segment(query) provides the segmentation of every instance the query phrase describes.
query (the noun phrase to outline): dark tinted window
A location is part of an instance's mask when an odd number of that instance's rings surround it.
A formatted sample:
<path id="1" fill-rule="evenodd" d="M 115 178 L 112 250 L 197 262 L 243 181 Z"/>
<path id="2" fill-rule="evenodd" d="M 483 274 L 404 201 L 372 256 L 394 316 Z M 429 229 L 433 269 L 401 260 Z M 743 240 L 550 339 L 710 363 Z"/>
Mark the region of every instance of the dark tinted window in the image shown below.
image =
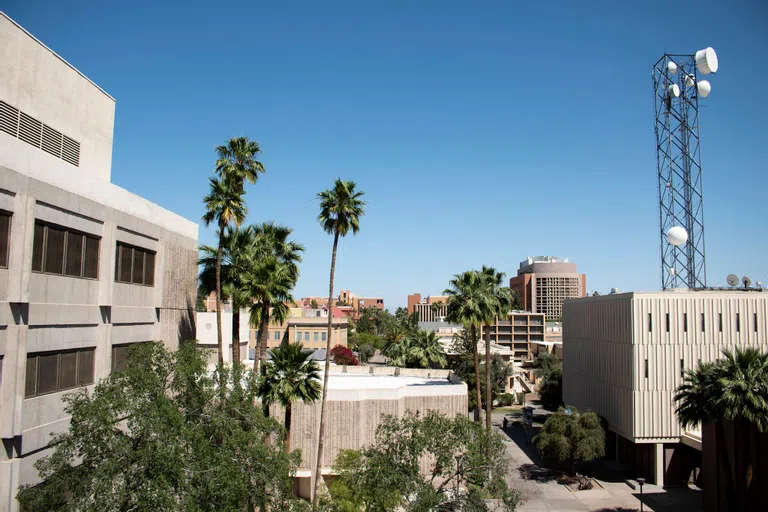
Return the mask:
<path id="1" fill-rule="evenodd" d="M 77 383 L 77 352 L 67 352 L 60 355 L 60 368 L 59 385 L 58 389 L 63 390 L 76 387 Z"/>
<path id="2" fill-rule="evenodd" d="M 120 372 L 124 371 L 127 365 L 127 361 L 128 345 L 117 345 L 112 347 L 112 362 L 111 366 L 112 372 Z"/>
<path id="3" fill-rule="evenodd" d="M 27 362 L 26 369 L 25 396 L 27 397 L 36 395 L 37 375 L 37 357 L 28 357 Z"/>
<path id="4" fill-rule="evenodd" d="M 7 268 L 8 265 L 10 232 L 10 225 L 11 215 L 4 212 L 0 212 L 0 268 Z"/>
<path id="5" fill-rule="evenodd" d="M 146 249 L 131 246 L 118 242 L 116 254 L 116 281 L 126 283 L 154 286 L 154 273 L 155 253 Z"/>
<path id="6" fill-rule="evenodd" d="M 82 275 L 83 235 L 72 233 L 67 233 L 66 267 L 65 273 L 70 276 L 80 277 Z"/>
<path id="7" fill-rule="evenodd" d="M 39 395 L 53 392 L 57 390 L 57 387 L 59 355 L 58 353 L 46 353 L 38 356 L 38 377 L 37 394 Z"/>
<path id="8" fill-rule="evenodd" d="M 85 261 L 83 277 L 95 279 L 98 278 L 99 250 L 99 239 L 91 236 L 85 236 Z"/>
<path id="9" fill-rule="evenodd" d="M 33 251 L 32 262 L 32 271 L 42 272 L 42 268 L 44 241 L 45 227 L 40 224 L 35 224 L 34 231 Z"/>
<path id="10" fill-rule="evenodd" d="M 64 252 L 64 246 L 65 230 L 50 226 L 46 227 L 47 232 L 45 248 L 44 273 L 63 274 Z"/>
<path id="11" fill-rule="evenodd" d="M 77 385 L 79 386 L 89 384 L 93 384 L 94 380 L 94 352 L 93 348 L 88 350 L 82 350 L 78 352 L 78 364 Z"/>

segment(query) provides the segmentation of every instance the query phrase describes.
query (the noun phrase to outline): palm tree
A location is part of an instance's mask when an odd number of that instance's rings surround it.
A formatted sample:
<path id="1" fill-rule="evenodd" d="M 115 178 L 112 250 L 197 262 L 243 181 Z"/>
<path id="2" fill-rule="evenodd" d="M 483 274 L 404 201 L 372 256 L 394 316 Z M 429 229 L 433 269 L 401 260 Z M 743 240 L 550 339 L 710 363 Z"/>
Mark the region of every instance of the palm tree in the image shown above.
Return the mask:
<path id="1" fill-rule="evenodd" d="M 718 456 L 727 476 L 726 480 L 729 502 L 735 503 L 738 510 L 749 510 L 747 493 L 751 479 L 750 442 L 750 423 L 761 432 L 768 432 L 768 353 L 764 353 L 753 347 L 745 348 L 737 347 L 735 353 L 729 350 L 723 350 L 724 358 L 714 363 L 700 363 L 695 370 L 690 369 L 685 372 L 683 384 L 678 388 L 674 399 L 679 403 L 676 413 L 683 429 L 699 424 L 713 424 L 718 441 Z M 727 454 L 724 421 L 732 421 L 734 425 L 735 475 L 731 470 L 731 458 Z"/>
<path id="2" fill-rule="evenodd" d="M 409 356 L 412 363 L 422 368 L 427 368 L 436 365 L 442 367 L 446 365 L 446 360 L 444 350 L 435 332 L 431 331 L 419 331 L 413 337 Z"/>
<path id="3" fill-rule="evenodd" d="M 495 309 L 494 300 L 490 292 L 486 278 L 479 271 L 468 271 L 454 276 L 444 294 L 448 296 L 446 321 L 456 323 L 460 323 L 470 330 L 475 378 L 475 390 L 477 407 L 475 411 L 475 421 L 480 422 L 480 410 L 482 406 L 479 361 L 477 349 L 477 327 L 487 322 L 489 317 L 493 316 Z"/>
<path id="4" fill-rule="evenodd" d="M 258 393 L 266 407 L 274 403 L 281 405 L 284 409 L 284 423 L 286 431 L 285 442 L 285 450 L 290 452 L 290 442 L 292 407 L 292 403 L 298 401 L 309 403 L 315 402 L 320 398 L 321 390 L 318 365 L 309 358 L 312 352 L 303 350 L 303 345 L 297 342 L 283 345 L 270 351 L 272 360 L 264 365 L 263 375 L 259 383 Z"/>
<path id="5" fill-rule="evenodd" d="M 365 202 L 361 199 L 365 192 L 356 190 L 356 182 L 337 179 L 332 189 L 318 193 L 321 211 L 318 218 L 325 232 L 333 235 L 333 244 L 329 284 L 329 310 L 333 302 L 333 292 L 336 257 L 339 237 L 344 237 L 351 231 L 355 236 L 359 231 L 359 218 L 364 215 Z M 314 506 L 317 502 L 317 493 L 319 482 L 324 444 L 325 414 L 330 364 L 330 357 L 326 357 L 321 405 L 320 423 L 314 486 L 312 495 Z M 331 346 L 331 335 L 333 314 L 330 310 L 328 317 L 326 354 L 330 354 Z"/>
<path id="6" fill-rule="evenodd" d="M 511 301 L 510 289 L 502 286 L 503 281 L 505 274 L 502 272 L 496 272 L 495 268 L 483 265 L 481 272 L 487 281 L 493 304 L 493 313 L 486 321 L 485 360 L 486 394 L 486 402 L 485 406 L 486 414 L 486 428 L 489 434 L 491 429 L 492 422 L 491 361 L 490 322 L 496 318 L 504 317 L 508 314 Z"/>
<path id="7" fill-rule="evenodd" d="M 216 163 L 215 172 L 222 178 L 229 178 L 240 185 L 242 195 L 243 190 L 244 181 L 254 184 L 257 180 L 259 174 L 265 173 L 265 169 L 262 163 L 255 159 L 261 152 L 258 142 L 249 140 L 247 137 L 236 137 L 231 139 L 224 145 L 219 146 L 215 149 L 218 156 Z"/>
<path id="8" fill-rule="evenodd" d="M 215 271 L 216 295 L 217 336 L 219 363 L 223 365 L 223 351 L 221 309 L 222 302 L 221 269 L 226 232 L 225 228 L 233 222 L 236 227 L 241 225 L 247 214 L 247 208 L 243 200 L 241 186 L 235 181 L 223 175 L 221 178 L 210 178 L 210 192 L 203 199 L 206 209 L 202 219 L 207 226 L 214 222 L 217 224 L 219 241 L 217 249 Z"/>

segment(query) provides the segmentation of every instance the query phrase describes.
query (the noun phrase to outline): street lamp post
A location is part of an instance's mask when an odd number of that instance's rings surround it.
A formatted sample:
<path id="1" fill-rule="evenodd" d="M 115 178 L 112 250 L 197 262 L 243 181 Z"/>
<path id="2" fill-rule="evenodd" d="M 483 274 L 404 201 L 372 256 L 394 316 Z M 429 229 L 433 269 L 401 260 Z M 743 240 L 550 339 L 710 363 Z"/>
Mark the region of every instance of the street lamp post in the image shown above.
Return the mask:
<path id="1" fill-rule="evenodd" d="M 645 482 L 645 479 L 641 477 L 637 479 L 638 484 L 639 482 L 641 498 L 640 499 L 640 511 L 643 512 L 644 508 L 643 495 L 643 486 Z"/>

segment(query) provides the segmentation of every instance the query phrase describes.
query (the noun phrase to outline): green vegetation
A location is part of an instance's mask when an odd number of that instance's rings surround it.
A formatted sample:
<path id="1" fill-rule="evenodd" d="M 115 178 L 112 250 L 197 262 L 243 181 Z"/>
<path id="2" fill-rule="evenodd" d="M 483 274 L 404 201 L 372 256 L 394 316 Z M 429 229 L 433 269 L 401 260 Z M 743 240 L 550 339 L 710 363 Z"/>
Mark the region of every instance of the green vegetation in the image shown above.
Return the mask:
<path id="1" fill-rule="evenodd" d="M 492 406 L 493 400 L 487 401 L 487 397 L 493 396 L 492 392 L 491 373 L 492 372 L 491 357 L 490 326 L 491 322 L 500 317 L 504 318 L 509 311 L 510 305 L 510 292 L 508 288 L 502 286 L 505 274 L 502 272 L 498 272 L 492 267 L 486 267 L 484 264 L 480 271 L 486 282 L 491 302 L 491 314 L 486 319 L 486 328 L 488 332 L 485 342 L 485 374 L 486 402 L 485 406 L 486 416 L 486 429 L 490 432 L 492 425 Z"/>
<path id="2" fill-rule="evenodd" d="M 432 368 L 436 367 L 440 368 L 446 366 L 446 359 L 443 348 L 435 332 L 419 331 L 408 333 L 408 335 L 398 342 L 389 344 L 385 351 L 385 355 L 391 358 L 391 364 L 398 367 L 417 368 Z"/>
<path id="3" fill-rule="evenodd" d="M 452 352 L 457 354 L 449 360 L 449 365 L 453 372 L 468 385 L 468 404 L 469 410 L 478 410 L 475 389 L 475 378 L 472 343 L 469 333 L 465 330 L 453 337 Z M 491 360 L 491 404 L 505 391 L 508 379 L 512 374 L 512 370 L 508 364 L 501 359 L 499 355 L 494 355 Z M 482 404 L 487 406 L 487 391 L 484 387 L 481 391 Z M 485 363 L 479 366 L 481 375 L 485 373 Z"/>
<path id="4" fill-rule="evenodd" d="M 746 348 L 737 347 L 735 352 L 724 350 L 722 359 L 712 363 L 699 363 L 697 367 L 685 371 L 683 384 L 676 390 L 675 401 L 679 403 L 676 412 L 682 427 L 686 428 L 701 424 L 713 424 L 719 448 L 717 452 L 718 464 L 725 468 L 726 491 L 729 503 L 734 503 L 737 510 L 750 510 L 756 508 L 749 490 L 749 482 L 753 469 L 747 454 L 751 453 L 754 431 L 768 432 L 768 354 L 752 347 Z M 724 447 L 728 446 L 725 426 L 726 422 L 732 422 L 734 427 L 732 441 L 735 455 L 733 461 Z"/>
<path id="5" fill-rule="evenodd" d="M 554 411 L 563 405 L 562 392 L 562 382 L 563 374 L 562 361 L 551 353 L 543 353 L 538 356 L 534 362 L 534 373 L 539 380 L 538 385 L 538 391 L 539 399 L 543 407 L 550 411 Z"/>
<path id="6" fill-rule="evenodd" d="M 290 451 L 290 437 L 292 418 L 292 403 L 298 401 L 308 403 L 317 401 L 320 397 L 321 390 L 318 365 L 309 359 L 311 351 L 304 351 L 302 343 L 284 343 L 279 347 L 271 350 L 271 361 L 266 362 L 263 368 L 263 374 L 259 381 L 257 392 L 267 412 L 269 405 L 276 403 L 284 408 L 285 447 L 286 451 Z"/>
<path id="7" fill-rule="evenodd" d="M 485 499 L 499 499 L 499 510 L 513 511 L 519 500 L 518 494 L 508 488 L 505 482 L 507 467 L 504 443 L 497 433 L 488 434 L 480 425 L 462 416 L 450 418 L 431 411 L 421 417 L 415 414 L 408 414 L 401 419 L 386 415 L 377 430 L 374 444 L 361 450 L 345 450 L 338 457 L 335 468 L 339 475 L 330 487 L 331 501 L 323 504 L 325 509 L 336 512 L 369 511 L 441 511 L 457 510 L 490 511 Z M 426 476 L 420 469 L 420 461 L 427 461 L 428 469 Z"/>
<path id="8" fill-rule="evenodd" d="M 544 424 L 541 431 L 533 438 L 534 445 L 542 456 L 560 461 L 568 461 L 572 473 L 575 472 L 575 463 L 591 460 L 605 456 L 605 434 L 598 415 L 590 411 L 580 414 L 574 407 L 560 409 L 549 417 Z"/>
<path id="9" fill-rule="evenodd" d="M 321 210 L 318 219 L 325 232 L 333 236 L 333 244 L 329 283 L 329 305 L 333 303 L 333 296 L 334 278 L 337 250 L 339 237 L 344 237 L 351 232 L 356 235 L 360 230 L 359 220 L 364 214 L 365 203 L 362 199 L 364 192 L 357 190 L 355 182 L 336 179 L 333 188 L 319 193 L 320 205 Z M 326 357 L 323 385 L 316 465 L 314 475 L 313 504 L 316 504 L 318 486 L 321 479 L 320 474 L 324 442 L 326 403 L 330 365 L 330 357 Z M 329 311 L 328 317 L 326 353 L 330 355 L 333 314 Z"/>
<path id="10" fill-rule="evenodd" d="M 183 344 L 176 353 L 165 350 L 161 342 L 133 345 L 130 350 L 127 369 L 122 373 L 114 373 L 97 384 L 91 394 L 85 388 L 65 396 L 66 410 L 71 417 L 69 431 L 53 437 L 54 452 L 34 464 L 45 482 L 37 486 L 21 486 L 18 498 L 25 511 L 68 511 L 97 510 L 106 512 L 136 510 L 169 511 L 186 510 L 209 511 L 256 509 L 291 510 L 299 501 L 293 498 L 291 473 L 300 461 L 300 453 L 289 454 L 280 443 L 269 442 L 270 435 L 282 436 L 283 430 L 279 423 L 264 417 L 255 402 L 257 386 L 252 372 L 248 372 L 242 387 L 226 386 L 223 393 L 218 388 L 219 376 L 209 375 L 203 351 L 192 342 Z M 220 365 L 217 371 L 224 382 L 233 382 L 233 375 Z M 233 373 L 243 372 L 241 365 L 235 365 Z"/>

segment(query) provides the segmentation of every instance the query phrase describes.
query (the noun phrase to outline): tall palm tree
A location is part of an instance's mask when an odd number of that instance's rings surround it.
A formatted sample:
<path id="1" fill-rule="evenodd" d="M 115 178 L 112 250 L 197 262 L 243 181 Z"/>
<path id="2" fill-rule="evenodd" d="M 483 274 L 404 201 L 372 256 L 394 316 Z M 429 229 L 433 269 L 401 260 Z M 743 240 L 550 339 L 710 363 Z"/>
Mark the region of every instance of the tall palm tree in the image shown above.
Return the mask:
<path id="1" fill-rule="evenodd" d="M 233 307 L 232 324 L 232 362 L 238 361 L 240 357 L 239 351 L 240 337 L 239 339 L 240 309 L 248 307 L 251 301 L 243 285 L 243 276 L 247 274 L 254 258 L 255 230 L 253 226 L 242 228 L 228 226 L 226 230 L 224 241 L 220 244 L 222 248 L 221 277 L 221 287 L 223 298 L 229 298 Z M 201 254 L 198 264 L 202 267 L 199 278 L 201 287 L 206 294 L 216 289 L 216 268 L 218 249 L 210 246 L 201 246 L 200 250 Z"/>
<path id="2" fill-rule="evenodd" d="M 240 226 L 247 215 L 247 208 L 244 202 L 241 187 L 235 180 L 223 176 L 219 178 L 210 178 L 210 193 L 203 198 L 206 210 L 202 219 L 207 226 L 215 222 L 218 227 L 217 233 L 219 238 L 217 250 L 215 272 L 216 298 L 217 335 L 219 363 L 223 364 L 223 351 L 221 309 L 222 303 L 221 270 L 223 251 L 225 240 L 225 228 L 232 223 L 236 226 Z"/>
<path id="3" fill-rule="evenodd" d="M 262 378 L 259 383 L 258 393 L 266 407 L 274 403 L 280 404 L 284 409 L 284 423 L 286 431 L 285 442 L 285 451 L 290 451 L 290 442 L 292 407 L 292 403 L 298 401 L 309 403 L 315 402 L 320 398 L 321 390 L 318 364 L 309 359 L 311 352 L 303 350 L 303 345 L 297 342 L 283 345 L 270 351 L 272 360 L 265 364 Z"/>
<path id="4" fill-rule="evenodd" d="M 477 327 L 487 322 L 489 317 L 493 317 L 495 305 L 486 279 L 480 271 L 467 271 L 454 276 L 444 294 L 448 296 L 446 321 L 454 323 L 459 323 L 469 329 L 473 353 L 473 361 L 475 377 L 475 389 L 477 406 L 475 412 L 475 421 L 481 423 L 480 410 L 482 404 L 480 382 L 480 372 L 477 345 Z"/>
<path id="5" fill-rule="evenodd" d="M 444 350 L 435 332 L 431 331 L 418 331 L 412 338 L 411 350 L 409 356 L 412 363 L 416 366 L 423 368 L 433 367 L 435 365 L 442 367 L 446 365 L 446 359 Z"/>
<path id="6" fill-rule="evenodd" d="M 511 300 L 509 288 L 502 286 L 505 274 L 502 272 L 497 272 L 495 268 L 483 265 L 481 272 L 487 282 L 491 296 L 493 309 L 492 315 L 487 318 L 486 325 L 485 356 L 485 369 L 486 399 L 485 409 L 486 415 L 486 428 L 490 435 L 492 421 L 492 404 L 491 369 L 491 344 L 490 339 L 491 321 L 497 318 L 505 317 L 509 311 Z"/>
<path id="7" fill-rule="evenodd" d="M 749 488 L 752 463 L 750 459 L 750 423 L 761 432 L 768 432 L 768 355 L 753 347 L 745 348 L 737 347 L 735 353 L 729 350 L 723 350 L 724 358 L 714 363 L 700 363 L 694 371 L 690 369 L 685 372 L 683 384 L 678 389 L 674 398 L 679 404 L 675 412 L 683 428 L 701 424 L 713 424 L 718 441 L 720 462 L 725 470 L 729 502 L 736 504 L 736 510 L 752 509 L 748 502 L 747 492 Z M 731 470 L 731 459 L 726 450 L 727 446 L 724 425 L 724 421 L 732 421 L 734 425 L 735 475 Z"/>
<path id="8" fill-rule="evenodd" d="M 321 211 L 318 218 L 325 232 L 333 235 L 333 244 L 329 284 L 329 313 L 328 317 L 326 354 L 330 354 L 331 344 L 333 291 L 336 257 L 339 237 L 344 237 L 351 231 L 355 236 L 359 231 L 359 219 L 364 215 L 365 203 L 362 199 L 364 192 L 356 190 L 356 182 L 337 179 L 332 189 L 318 193 Z M 315 478 L 312 496 L 314 506 L 317 502 L 317 492 L 320 478 L 324 441 L 326 403 L 330 365 L 330 357 L 326 357 L 324 375 L 317 454 L 317 462 L 314 477 Z"/>
<path id="9" fill-rule="evenodd" d="M 252 184 L 256 182 L 259 175 L 265 173 L 265 169 L 262 163 L 255 158 L 261 153 L 258 142 L 249 140 L 249 137 L 236 137 L 229 140 L 226 144 L 217 147 L 216 152 L 218 157 L 216 163 L 215 172 L 221 177 L 231 179 L 240 185 L 241 193 L 245 180 Z"/>

